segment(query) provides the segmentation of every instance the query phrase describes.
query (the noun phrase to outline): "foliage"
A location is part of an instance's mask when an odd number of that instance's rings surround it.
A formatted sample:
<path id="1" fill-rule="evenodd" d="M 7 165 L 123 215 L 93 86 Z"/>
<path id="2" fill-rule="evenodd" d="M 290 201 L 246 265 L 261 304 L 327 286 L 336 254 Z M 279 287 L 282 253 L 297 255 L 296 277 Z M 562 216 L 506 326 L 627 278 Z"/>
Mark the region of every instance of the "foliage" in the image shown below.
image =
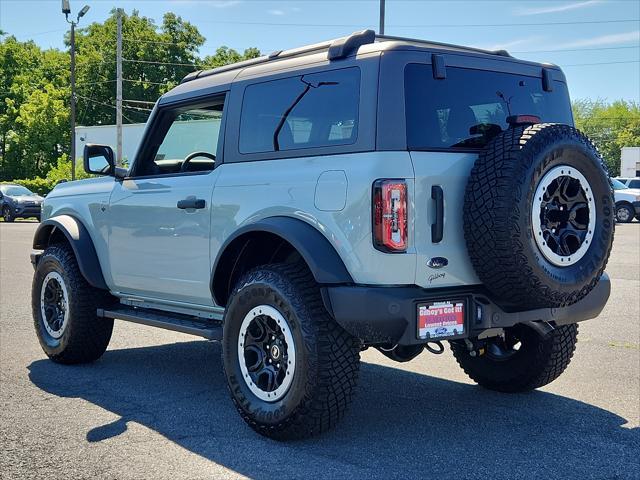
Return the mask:
<path id="1" fill-rule="evenodd" d="M 24 186 L 32 191 L 37 193 L 43 196 L 47 194 L 59 183 L 71 180 L 71 162 L 66 154 L 63 154 L 58 160 L 56 165 L 49 170 L 45 178 L 39 177 L 15 180 L 13 182 Z M 91 177 L 84 170 L 81 162 L 76 162 L 76 179 L 82 179 Z"/>
<path id="2" fill-rule="evenodd" d="M 627 146 L 640 146 L 640 105 L 634 102 L 618 101 L 609 104 L 603 101 L 578 100 L 573 103 L 573 113 L 576 126 L 593 140 L 605 160 L 611 175 L 620 175 L 620 166 L 621 148 Z"/>
<path id="3" fill-rule="evenodd" d="M 22 42 L 0 30 L 3 37 L 0 43 L 0 180 L 19 178 L 47 179 L 49 171 L 60 167 L 58 161 L 63 153 L 69 151 L 70 137 L 69 129 L 70 64 L 69 53 L 54 49 L 42 50 L 32 41 Z M 124 123 L 145 122 L 152 106 L 158 97 L 179 83 L 184 76 L 194 70 L 213 67 L 258 56 L 259 50 L 252 48 L 240 53 L 227 47 L 221 47 L 212 55 L 201 58 L 198 53 L 205 40 L 196 27 L 173 13 L 165 14 L 160 25 L 134 10 L 129 14 L 123 14 L 123 73 Z M 117 21 L 115 8 L 105 23 L 94 23 L 76 30 L 76 47 L 77 125 L 115 124 L 116 66 L 115 58 Z M 65 42 L 68 47 L 71 41 L 67 34 Z"/>

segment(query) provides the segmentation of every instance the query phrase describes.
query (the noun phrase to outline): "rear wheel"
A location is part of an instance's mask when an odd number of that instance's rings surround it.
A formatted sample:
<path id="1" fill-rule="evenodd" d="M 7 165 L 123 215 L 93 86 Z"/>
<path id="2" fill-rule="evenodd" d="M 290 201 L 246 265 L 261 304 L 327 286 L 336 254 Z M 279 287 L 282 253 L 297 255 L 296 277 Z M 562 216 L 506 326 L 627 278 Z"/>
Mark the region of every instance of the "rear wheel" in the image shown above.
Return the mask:
<path id="1" fill-rule="evenodd" d="M 524 324 L 520 324 L 505 330 L 504 335 L 487 340 L 486 349 L 484 355 L 472 357 L 464 342 L 451 342 L 451 348 L 458 363 L 469 377 L 480 385 L 488 389 L 510 393 L 527 391 L 541 387 L 555 380 L 569 364 L 576 346 L 578 328 L 577 324 L 560 326 L 545 335 Z"/>
<path id="2" fill-rule="evenodd" d="M 620 223 L 628 223 L 632 221 L 634 217 L 635 213 L 633 208 L 629 204 L 622 204 L 616 205 L 616 211 L 615 213 L 616 221 Z"/>
<path id="3" fill-rule="evenodd" d="M 106 349 L 112 334 L 113 320 L 96 317 L 96 310 L 111 301 L 108 293 L 90 286 L 82 276 L 71 248 L 66 245 L 52 245 L 45 250 L 37 265 L 32 286 L 32 307 L 34 323 L 40 345 L 49 358 L 57 363 L 72 364 L 91 362 L 99 358 Z"/>
<path id="4" fill-rule="evenodd" d="M 260 434 L 277 439 L 290 439 L 312 436 L 333 427 L 343 416 L 354 394 L 359 366 L 359 342 L 339 326 L 324 308 L 318 287 L 305 264 L 291 265 L 267 265 L 250 271 L 239 281 L 228 302 L 224 325 L 223 362 L 230 392 L 235 405 L 243 419 Z"/>

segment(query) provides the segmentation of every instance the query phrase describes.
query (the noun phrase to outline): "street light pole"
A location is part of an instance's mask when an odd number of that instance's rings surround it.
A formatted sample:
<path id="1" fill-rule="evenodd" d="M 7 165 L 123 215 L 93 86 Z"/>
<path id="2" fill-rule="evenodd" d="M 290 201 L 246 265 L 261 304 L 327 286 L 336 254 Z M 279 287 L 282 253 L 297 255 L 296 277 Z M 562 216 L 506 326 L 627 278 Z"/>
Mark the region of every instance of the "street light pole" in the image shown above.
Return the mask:
<path id="1" fill-rule="evenodd" d="M 75 80 L 75 27 L 83 16 L 88 12 L 90 6 L 86 5 L 79 12 L 75 21 L 68 19 L 71 12 L 69 0 L 62 0 L 62 12 L 65 16 L 66 21 L 71 25 L 70 42 L 70 85 L 71 89 L 70 100 L 70 122 L 71 132 L 70 145 L 71 167 L 71 180 L 75 180 L 76 146 L 75 130 L 76 116 L 76 103 Z"/>
<path id="2" fill-rule="evenodd" d="M 71 166 L 71 181 L 75 180 L 76 147 L 75 128 L 76 118 L 76 104 L 75 81 L 75 22 L 71 21 L 71 34 L 70 38 L 71 44 L 70 52 L 71 57 L 70 66 L 70 84 L 71 88 L 70 103 L 70 119 L 71 133 L 70 144 Z"/>
<path id="3" fill-rule="evenodd" d="M 380 0 L 380 4 L 379 25 L 379 35 L 384 35 L 385 23 L 385 0 Z"/>

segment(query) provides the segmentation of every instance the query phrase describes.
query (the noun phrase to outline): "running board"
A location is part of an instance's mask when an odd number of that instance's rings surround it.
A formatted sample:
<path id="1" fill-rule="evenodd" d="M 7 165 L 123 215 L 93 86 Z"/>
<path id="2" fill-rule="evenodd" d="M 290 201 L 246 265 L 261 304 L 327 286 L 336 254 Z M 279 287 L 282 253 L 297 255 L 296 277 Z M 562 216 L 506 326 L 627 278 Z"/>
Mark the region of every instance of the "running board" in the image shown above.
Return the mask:
<path id="1" fill-rule="evenodd" d="M 155 311 L 147 309 L 128 307 L 119 307 L 110 310 L 100 309 L 97 310 L 97 317 L 117 319 L 150 326 L 198 336 L 211 340 L 222 340 L 222 324 L 211 320 L 207 320 L 196 317 L 174 313 Z"/>

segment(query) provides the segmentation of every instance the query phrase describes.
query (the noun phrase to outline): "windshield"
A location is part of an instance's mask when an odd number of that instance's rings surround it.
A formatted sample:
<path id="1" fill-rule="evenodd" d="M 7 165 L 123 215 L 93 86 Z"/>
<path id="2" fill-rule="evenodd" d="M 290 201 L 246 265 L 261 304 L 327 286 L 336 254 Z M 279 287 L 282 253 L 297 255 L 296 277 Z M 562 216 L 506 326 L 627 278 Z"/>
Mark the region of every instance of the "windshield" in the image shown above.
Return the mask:
<path id="1" fill-rule="evenodd" d="M 11 186 L 4 185 L 0 186 L 0 190 L 4 195 L 13 196 L 34 196 L 37 195 L 26 188 L 22 186 L 15 186 L 11 185 Z"/>
<path id="2" fill-rule="evenodd" d="M 492 138 L 509 127 L 507 118 L 512 115 L 535 115 L 543 122 L 573 125 L 573 121 L 567 88 L 563 82 L 554 81 L 552 91 L 544 91 L 541 78 L 522 75 L 491 71 L 451 67 L 447 67 L 446 79 L 434 79 L 431 65 L 421 64 L 408 64 L 405 70 L 405 89 L 407 142 L 410 150 L 446 149 L 476 149 L 484 147 Z"/>
<path id="3" fill-rule="evenodd" d="M 614 190 L 622 190 L 630 188 L 628 187 L 624 184 L 618 180 L 614 179 L 611 179 Z"/>

